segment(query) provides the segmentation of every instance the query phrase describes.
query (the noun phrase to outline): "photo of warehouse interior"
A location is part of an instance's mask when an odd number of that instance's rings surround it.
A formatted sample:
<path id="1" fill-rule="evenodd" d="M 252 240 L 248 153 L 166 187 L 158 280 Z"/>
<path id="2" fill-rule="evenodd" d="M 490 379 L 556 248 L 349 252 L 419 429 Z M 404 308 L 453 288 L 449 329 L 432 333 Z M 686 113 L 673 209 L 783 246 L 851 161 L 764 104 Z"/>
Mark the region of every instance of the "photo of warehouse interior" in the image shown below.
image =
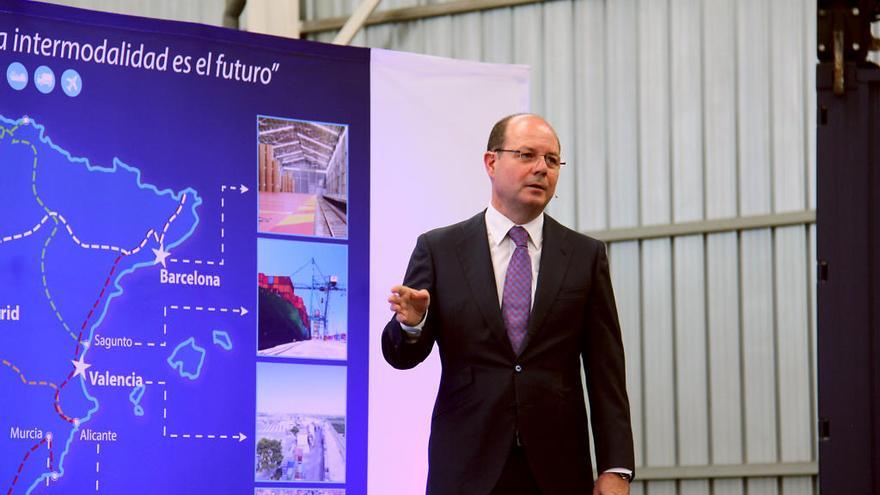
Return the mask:
<path id="1" fill-rule="evenodd" d="M 260 116 L 258 120 L 258 181 L 259 201 L 258 228 L 260 232 L 338 238 L 347 238 L 348 233 L 347 126 Z"/>

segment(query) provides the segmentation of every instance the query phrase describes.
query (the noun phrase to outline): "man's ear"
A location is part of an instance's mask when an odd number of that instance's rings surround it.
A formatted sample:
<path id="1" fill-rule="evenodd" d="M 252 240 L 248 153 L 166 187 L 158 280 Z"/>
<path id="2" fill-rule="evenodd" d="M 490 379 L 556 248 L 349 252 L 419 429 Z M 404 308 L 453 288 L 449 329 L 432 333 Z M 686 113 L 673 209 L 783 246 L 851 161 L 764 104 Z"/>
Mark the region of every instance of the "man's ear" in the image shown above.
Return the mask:
<path id="1" fill-rule="evenodd" d="M 484 154 L 484 166 L 486 171 L 490 178 L 494 179 L 495 171 L 495 166 L 497 157 L 496 153 L 487 150 Z"/>

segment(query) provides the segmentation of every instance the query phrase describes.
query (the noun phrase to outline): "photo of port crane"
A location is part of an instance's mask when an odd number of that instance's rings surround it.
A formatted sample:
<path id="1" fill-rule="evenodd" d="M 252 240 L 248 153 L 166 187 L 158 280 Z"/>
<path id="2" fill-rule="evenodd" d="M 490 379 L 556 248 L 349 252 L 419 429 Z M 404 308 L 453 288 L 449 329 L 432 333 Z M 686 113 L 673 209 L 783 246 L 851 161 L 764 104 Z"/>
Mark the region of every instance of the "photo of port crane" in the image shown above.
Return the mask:
<path id="1" fill-rule="evenodd" d="M 343 245 L 271 239 L 258 239 L 258 355 L 277 357 L 345 360 L 347 353 L 347 247 Z"/>

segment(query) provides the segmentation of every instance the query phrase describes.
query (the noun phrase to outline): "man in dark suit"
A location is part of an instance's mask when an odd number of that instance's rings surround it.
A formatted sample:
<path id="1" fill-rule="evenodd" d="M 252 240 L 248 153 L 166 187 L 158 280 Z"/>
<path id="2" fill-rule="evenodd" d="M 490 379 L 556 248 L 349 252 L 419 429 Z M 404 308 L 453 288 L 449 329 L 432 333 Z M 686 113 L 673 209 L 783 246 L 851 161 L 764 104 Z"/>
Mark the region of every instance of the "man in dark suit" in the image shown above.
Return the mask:
<path id="1" fill-rule="evenodd" d="M 542 212 L 554 194 L 561 165 L 559 139 L 550 125 L 537 115 L 517 114 L 498 121 L 491 133 L 483 161 L 493 189 L 489 208 L 468 220 L 423 234 L 418 239 L 402 285 L 393 287 L 389 302 L 395 314 L 382 333 L 382 347 L 385 358 L 394 368 L 409 369 L 426 359 L 436 341 L 443 369 L 433 414 L 429 453 L 428 493 L 432 495 L 532 495 L 627 495 L 635 466 L 625 377 L 624 354 L 604 244 L 565 227 Z M 596 446 L 598 480 L 593 481 L 587 417 L 580 371 L 582 357 Z"/>

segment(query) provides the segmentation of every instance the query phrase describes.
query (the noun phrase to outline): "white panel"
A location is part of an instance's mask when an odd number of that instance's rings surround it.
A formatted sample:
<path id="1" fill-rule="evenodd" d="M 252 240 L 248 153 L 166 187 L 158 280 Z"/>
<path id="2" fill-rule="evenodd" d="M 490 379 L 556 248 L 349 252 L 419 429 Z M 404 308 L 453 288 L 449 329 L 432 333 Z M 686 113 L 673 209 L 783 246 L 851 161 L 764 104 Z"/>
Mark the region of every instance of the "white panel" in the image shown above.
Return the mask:
<path id="1" fill-rule="evenodd" d="M 808 249 L 806 227 L 797 226 L 777 229 L 775 237 L 776 261 L 777 341 L 777 357 L 780 428 L 780 457 L 783 462 L 801 462 L 810 461 L 812 457 L 811 434 L 814 423 L 811 413 L 810 364 L 810 334 L 807 283 L 807 261 Z"/>
<path id="2" fill-rule="evenodd" d="M 425 53 L 431 55 L 451 57 L 453 53 L 453 21 L 451 16 L 443 16 L 424 20 L 422 26 L 425 32 Z"/>
<path id="3" fill-rule="evenodd" d="M 574 78 L 577 84 L 574 89 L 575 127 L 578 139 L 566 146 L 574 148 L 577 161 L 571 160 L 568 167 L 576 171 L 577 217 L 579 230 L 598 230 L 607 228 L 608 215 L 606 133 L 606 94 L 604 65 L 605 41 L 605 8 L 603 0 L 587 0 L 574 3 L 574 24 L 581 27 L 574 32 Z"/>
<path id="4" fill-rule="evenodd" d="M 500 63 L 512 63 L 513 59 L 513 47 L 512 12 L 511 8 L 500 8 L 483 12 L 482 17 L 481 26 L 483 50 L 483 60 L 487 62 Z"/>
<path id="5" fill-rule="evenodd" d="M 425 40 L 426 34 L 421 28 L 422 21 L 412 21 L 407 23 L 395 24 L 383 24 L 366 27 L 360 30 L 365 33 L 366 46 L 377 48 L 391 49 L 399 51 L 418 52 L 425 52 Z M 336 32 L 334 31 L 331 39 L 335 38 Z"/>
<path id="6" fill-rule="evenodd" d="M 811 477 L 791 477 L 782 479 L 782 489 L 781 493 L 784 495 L 811 495 L 813 492 L 813 481 Z"/>
<path id="7" fill-rule="evenodd" d="M 703 256 L 704 244 L 702 235 L 674 238 L 674 245 L 675 361 L 676 374 L 678 442 L 679 450 L 678 465 L 704 465 L 709 463 L 709 441 L 707 381 L 707 353 L 706 330 L 704 260 Z M 689 488 L 687 493 L 693 493 L 693 488 Z"/>
<path id="8" fill-rule="evenodd" d="M 432 405 L 441 367 L 435 353 L 414 370 L 398 371 L 387 365 L 381 355 L 380 332 L 390 317 L 385 299 L 389 288 L 402 277 L 413 243 L 420 232 L 467 218 L 484 207 L 488 198 L 487 180 L 480 164 L 486 137 L 498 114 L 523 111 L 527 100 L 527 69 L 522 67 L 496 66 L 373 50 L 371 57 L 371 107 L 382 109 L 371 113 L 371 162 L 382 165 L 372 169 L 370 214 L 372 227 L 370 277 L 370 385 L 368 491 L 375 494 L 411 494 L 424 492 L 427 463 L 427 444 Z M 399 196 L 387 192 L 408 190 L 414 184 L 427 184 L 418 195 L 423 204 L 440 205 L 433 208 L 399 208 Z M 459 96 L 465 92 L 480 100 L 481 105 L 474 105 Z M 425 153 L 431 149 L 443 149 L 445 153 Z M 450 201 L 450 191 L 455 191 L 456 201 Z"/>
<path id="9" fill-rule="evenodd" d="M 769 42 L 769 3 L 764 0 L 739 0 L 736 5 L 737 31 L 738 104 L 739 160 L 740 174 L 739 178 L 741 199 L 740 215 L 767 214 L 771 212 L 771 197 L 769 103 L 768 84 L 770 80 L 768 54 Z"/>
<path id="10" fill-rule="evenodd" d="M 670 4 L 671 62 L 671 92 L 673 201 L 673 222 L 698 221 L 703 218 L 703 169 L 702 99 L 701 60 L 700 53 L 701 35 L 700 0 L 672 0 Z"/>
<path id="11" fill-rule="evenodd" d="M 388 24 L 381 24 L 366 28 L 366 35 L 367 46 L 374 48 L 395 49 L 394 43 L 395 40 L 394 33 L 395 26 Z"/>
<path id="12" fill-rule="evenodd" d="M 741 376 L 742 371 L 741 356 L 741 343 L 739 269 L 738 235 L 734 232 L 708 235 L 706 242 L 707 290 L 707 307 L 711 420 L 711 441 L 713 462 L 719 464 L 738 464 L 743 462 L 743 452 Z M 727 486 L 727 493 L 742 493 Z"/>
<path id="13" fill-rule="evenodd" d="M 646 465 L 651 467 L 672 466 L 676 463 L 675 441 L 676 435 L 675 412 L 674 358 L 672 320 L 672 289 L 671 244 L 669 239 L 643 241 L 642 248 L 642 297 L 644 353 L 644 372 Z M 653 483 L 649 483 L 649 492 L 654 493 Z"/>
<path id="14" fill-rule="evenodd" d="M 311 38 L 315 41 L 326 43 L 331 43 L 335 38 L 337 33 L 332 31 L 327 32 L 317 33 Z M 366 40 L 366 34 L 363 34 L 363 39 Z"/>
<path id="15" fill-rule="evenodd" d="M 337 6 L 335 1 L 319 0 L 315 0 L 313 5 L 314 19 L 321 19 L 339 16 L 342 15 Z"/>
<path id="16" fill-rule="evenodd" d="M 804 60 L 801 56 L 805 13 L 802 0 L 775 0 L 769 3 L 772 23 L 770 56 L 772 71 L 772 154 L 774 195 L 774 211 L 797 211 L 806 208 L 805 142 L 804 125 L 804 86 L 802 82 L 804 75 Z M 808 15 L 815 20 L 815 10 Z"/>
<path id="17" fill-rule="evenodd" d="M 638 119 L 636 78 L 635 67 L 637 56 L 637 48 L 633 34 L 633 25 L 637 15 L 635 0 L 617 0 L 606 3 L 606 54 L 607 66 L 605 71 L 606 77 L 607 98 L 609 227 L 630 227 L 638 225 L 639 219 L 638 196 L 639 192 L 637 123 Z"/>
<path id="18" fill-rule="evenodd" d="M 89 0 L 45 0 L 51 3 L 92 10 L 162 19 L 201 23 L 218 26 L 222 25 L 225 0 L 204 0 L 198 3 L 192 2 L 154 1 L 150 2 L 142 1 L 137 2 L 120 0 L 107 1 Z"/>
<path id="19" fill-rule="evenodd" d="M 422 26 L 423 20 L 417 20 L 396 25 L 394 31 L 395 40 L 392 43 L 396 50 L 417 53 L 424 53 L 425 47 L 425 32 Z"/>
<path id="20" fill-rule="evenodd" d="M 778 461 L 777 438 L 776 378 L 775 359 L 773 272 L 773 251 L 771 230 L 744 231 L 741 235 L 741 295 L 742 299 L 743 351 L 746 463 L 770 463 Z M 775 480 L 751 479 L 747 481 L 749 495 L 776 493 Z"/>
<path id="21" fill-rule="evenodd" d="M 744 493 L 743 484 L 743 480 L 737 479 L 719 479 L 717 480 L 713 480 L 712 485 L 712 495 L 741 495 Z"/>
<path id="22" fill-rule="evenodd" d="M 816 71 L 817 56 L 815 48 L 817 44 L 816 21 L 812 13 L 817 11 L 816 0 L 803 0 L 803 9 L 806 14 L 802 18 L 804 25 L 804 40 L 802 44 L 803 56 L 805 60 L 803 65 L 805 74 L 802 83 L 805 88 L 803 105 L 806 110 L 806 117 L 804 121 L 804 130 L 806 146 L 805 152 L 808 183 L 807 196 L 809 209 L 816 209 L 816 138 L 817 116 Z"/>
<path id="23" fill-rule="evenodd" d="M 458 59 L 469 60 L 480 60 L 482 56 L 482 47 L 481 12 L 477 12 L 454 16 L 452 21 L 453 27 L 453 57 Z"/>
<path id="24" fill-rule="evenodd" d="M 545 92 L 543 82 L 543 73 L 544 69 L 543 62 L 542 34 L 543 24 L 543 5 L 527 5 L 513 9 L 513 24 L 511 29 L 514 33 L 513 42 L 514 63 L 529 65 L 532 69 L 531 92 L 531 107 L 530 111 L 540 114 L 544 113 L 544 100 Z"/>
<path id="25" fill-rule="evenodd" d="M 630 495 L 645 495 L 645 484 L 637 479 L 637 480 L 632 483 L 630 487 Z"/>
<path id="26" fill-rule="evenodd" d="M 638 58 L 639 112 L 638 116 L 641 208 L 641 223 L 645 225 L 669 223 L 671 219 L 670 186 L 669 106 L 669 11 L 667 3 L 654 0 L 641 0 L 638 9 Z M 632 31 L 628 30 L 626 34 L 632 36 Z"/>
<path id="27" fill-rule="evenodd" d="M 738 205 L 736 131 L 736 101 L 735 42 L 734 3 L 728 0 L 705 0 L 703 7 L 704 11 L 703 46 L 705 117 L 705 130 L 706 218 L 729 218 L 737 215 Z"/>
<path id="28" fill-rule="evenodd" d="M 609 246 L 609 259 L 613 287 L 615 294 L 626 358 L 627 391 L 629 396 L 632 426 L 635 446 L 635 465 L 640 466 L 644 465 L 643 454 L 644 448 L 642 364 L 642 335 L 640 285 L 640 247 L 638 242 L 628 242 L 614 243 Z"/>
<path id="29" fill-rule="evenodd" d="M 707 480 L 682 480 L 679 485 L 679 490 L 677 493 L 681 495 L 708 495 L 710 492 L 710 482 Z"/>
<path id="30" fill-rule="evenodd" d="M 651 495 L 674 495 L 677 493 L 676 488 L 676 481 L 649 481 L 647 484 L 647 492 Z"/>
<path id="31" fill-rule="evenodd" d="M 573 10 L 570 1 L 557 1 L 546 4 L 543 17 L 544 49 L 543 57 L 544 65 L 542 72 L 534 74 L 535 78 L 544 77 L 545 101 L 543 113 L 556 130 L 567 160 L 577 164 L 578 155 L 576 146 L 575 121 L 573 100 L 574 90 L 574 80 L 570 77 L 555 77 L 572 70 L 573 58 L 572 50 L 573 40 Z M 575 191 L 578 171 L 575 167 L 564 166 L 561 170 L 556 192 L 557 197 L 551 201 L 549 211 L 561 223 L 571 228 L 577 228 L 576 217 L 577 200 Z"/>
<path id="32" fill-rule="evenodd" d="M 748 495 L 769 495 L 778 493 L 778 478 L 751 478 L 745 481 Z"/>

